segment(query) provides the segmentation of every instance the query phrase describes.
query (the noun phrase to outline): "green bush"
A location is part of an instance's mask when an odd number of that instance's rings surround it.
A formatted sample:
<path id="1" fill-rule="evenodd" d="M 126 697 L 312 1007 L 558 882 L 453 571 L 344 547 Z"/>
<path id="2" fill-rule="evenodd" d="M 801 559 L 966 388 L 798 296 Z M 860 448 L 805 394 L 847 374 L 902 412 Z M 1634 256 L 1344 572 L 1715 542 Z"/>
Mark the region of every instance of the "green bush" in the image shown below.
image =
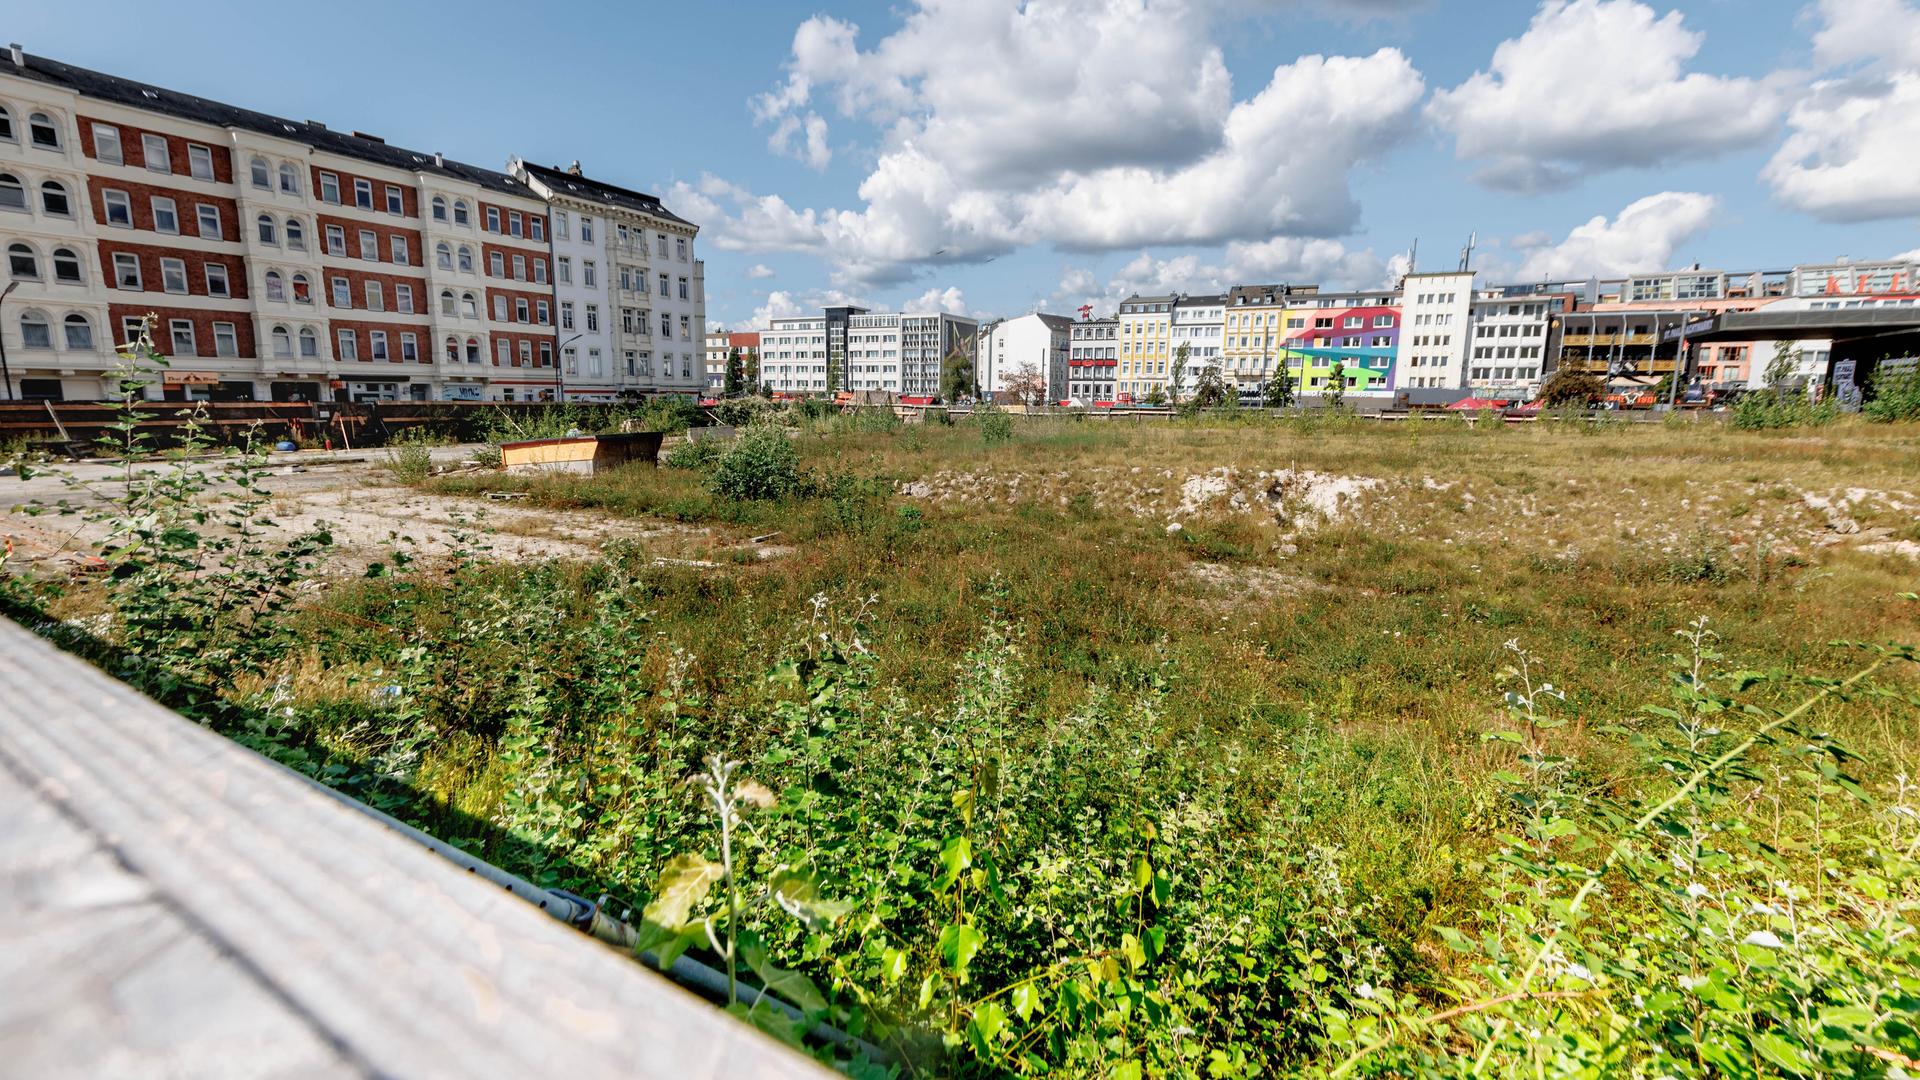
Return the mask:
<path id="1" fill-rule="evenodd" d="M 784 431 L 776 427 L 763 425 L 751 428 L 741 434 L 714 464 L 708 485 L 716 496 L 737 500 L 778 500 L 798 494 L 804 486 L 798 453 Z"/>
<path id="2" fill-rule="evenodd" d="M 633 416 L 639 430 L 679 434 L 691 427 L 705 424 L 704 414 L 691 398 L 676 395 L 652 398 Z"/>
<path id="3" fill-rule="evenodd" d="M 672 468 L 697 471 L 704 471 L 712 468 L 727 451 L 726 441 L 714 438 L 688 439 L 677 445 L 663 457 L 663 463 Z"/>
<path id="4" fill-rule="evenodd" d="M 422 441 L 406 440 L 387 451 L 385 467 L 396 479 L 406 484 L 416 484 L 425 480 L 431 473 L 431 454 L 429 446 Z"/>
<path id="5" fill-rule="evenodd" d="M 758 398 L 735 398 L 722 401 L 712 408 L 711 412 L 716 422 L 725 426 L 745 427 L 764 420 L 778 409 L 772 403 Z"/>
<path id="6" fill-rule="evenodd" d="M 974 411 L 971 421 L 978 430 L 985 442 L 991 445 L 1005 443 L 1013 438 L 1013 421 L 1009 414 L 993 406 L 983 404 Z"/>
<path id="7" fill-rule="evenodd" d="M 1734 404 L 1732 422 L 1735 428 L 1743 430 L 1768 430 L 1807 426 L 1820 426 L 1834 422 L 1839 416 L 1837 403 L 1830 397 L 1818 402 L 1811 401 L 1806 395 L 1797 393 L 1757 392 L 1744 395 Z"/>
<path id="8" fill-rule="evenodd" d="M 1863 414 L 1869 421 L 1883 423 L 1920 421 L 1920 364 L 1878 376 L 1872 386 L 1873 398 L 1864 405 Z"/>

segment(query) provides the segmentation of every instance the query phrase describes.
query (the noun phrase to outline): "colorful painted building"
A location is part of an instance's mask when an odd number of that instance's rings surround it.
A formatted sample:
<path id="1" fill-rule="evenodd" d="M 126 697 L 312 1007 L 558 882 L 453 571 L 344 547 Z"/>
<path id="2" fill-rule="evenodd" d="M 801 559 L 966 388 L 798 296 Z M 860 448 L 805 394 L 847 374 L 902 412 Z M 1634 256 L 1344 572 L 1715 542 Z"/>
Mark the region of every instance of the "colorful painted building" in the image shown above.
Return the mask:
<path id="1" fill-rule="evenodd" d="M 1290 298 L 1279 319 L 1284 334 L 1280 359 L 1285 362 L 1299 392 L 1316 395 L 1326 389 L 1338 364 L 1349 392 L 1389 392 L 1395 387 L 1396 355 L 1402 323 L 1399 293 L 1385 289 L 1360 293 L 1321 293 Z"/>

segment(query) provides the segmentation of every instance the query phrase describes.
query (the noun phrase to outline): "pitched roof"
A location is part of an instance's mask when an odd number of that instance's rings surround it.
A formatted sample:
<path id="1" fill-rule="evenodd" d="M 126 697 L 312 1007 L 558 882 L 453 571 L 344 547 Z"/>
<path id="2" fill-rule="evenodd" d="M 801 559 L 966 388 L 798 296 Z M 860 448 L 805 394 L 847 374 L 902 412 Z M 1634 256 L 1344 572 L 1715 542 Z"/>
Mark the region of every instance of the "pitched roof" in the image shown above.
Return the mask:
<path id="1" fill-rule="evenodd" d="M 586 201 L 594 202 L 629 210 L 682 224 L 692 224 L 667 211 L 656 196 L 610 184 L 560 169 L 543 166 L 522 160 L 518 163 L 551 191 Z"/>
<path id="2" fill-rule="evenodd" d="M 23 54 L 25 63 L 15 66 L 10 53 L 0 49 L 0 72 L 62 87 L 81 96 L 214 126 L 234 128 L 298 142 L 346 157 L 411 172 L 431 173 L 469 182 L 482 187 L 532 199 L 540 199 L 527 185 L 506 173 L 389 145 L 377 138 L 334 130 L 310 121 L 294 121 L 87 69 L 32 54 Z"/>

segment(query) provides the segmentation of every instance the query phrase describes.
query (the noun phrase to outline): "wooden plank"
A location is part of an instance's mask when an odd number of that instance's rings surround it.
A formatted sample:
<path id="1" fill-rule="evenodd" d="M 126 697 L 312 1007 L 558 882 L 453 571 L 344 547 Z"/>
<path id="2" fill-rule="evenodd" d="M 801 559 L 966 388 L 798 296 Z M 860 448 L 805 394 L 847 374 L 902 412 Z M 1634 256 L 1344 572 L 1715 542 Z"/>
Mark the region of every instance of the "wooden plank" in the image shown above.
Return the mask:
<path id="1" fill-rule="evenodd" d="M 831 1074 L 639 966 L 310 787 L 286 770 L 166 710 L 10 622 L 0 622 L 0 821 L 0 902 L 14 918 L 0 937 L 0 985 L 35 987 L 31 995 L 0 994 L 0 1061 L 51 1063 L 22 1075 L 324 1075 L 462 1077 L 486 1075 L 823 1076 Z M 86 1023 L 49 1020 L 69 1013 Z"/>

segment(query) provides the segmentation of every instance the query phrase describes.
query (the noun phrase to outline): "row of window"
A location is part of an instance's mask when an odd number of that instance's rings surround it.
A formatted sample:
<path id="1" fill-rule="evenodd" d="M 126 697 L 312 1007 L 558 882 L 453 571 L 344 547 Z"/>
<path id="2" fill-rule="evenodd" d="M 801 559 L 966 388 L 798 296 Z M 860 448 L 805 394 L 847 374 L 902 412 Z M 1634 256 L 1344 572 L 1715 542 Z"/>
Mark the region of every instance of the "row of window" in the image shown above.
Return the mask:
<path id="1" fill-rule="evenodd" d="M 144 167 L 150 171 L 166 174 L 174 173 L 170 142 L 162 135 L 144 132 L 141 136 L 141 153 Z M 124 164 L 124 153 L 119 129 L 113 125 L 95 124 L 92 132 L 95 158 L 104 163 L 118 165 Z M 212 181 L 216 179 L 213 149 L 207 145 L 188 143 L 188 174 L 199 180 Z"/>
<path id="2" fill-rule="evenodd" d="M 645 231 L 638 229 L 631 229 L 625 224 L 617 224 L 618 249 L 645 254 Z M 554 210 L 554 227 L 556 239 L 569 240 L 573 221 L 566 210 Z M 596 218 L 583 214 L 578 217 L 579 238 L 582 243 L 594 242 Z M 675 257 L 682 262 L 688 261 L 689 251 L 687 238 L 677 236 L 674 240 Z M 664 258 L 668 256 L 668 236 L 663 233 L 656 233 L 657 255 Z"/>
<path id="3" fill-rule="evenodd" d="M 39 254 L 31 244 L 19 240 L 7 244 L 7 257 L 10 276 L 15 280 L 43 281 Z M 52 281 L 63 284 L 85 284 L 83 263 L 75 250 L 67 247 L 55 247 L 50 258 Z"/>
<path id="4" fill-rule="evenodd" d="M 137 255 L 126 252 L 115 252 L 112 257 L 115 288 L 125 291 L 145 291 L 142 268 Z M 182 295 L 190 293 L 189 274 L 185 260 L 175 257 L 161 257 L 159 261 L 161 272 L 161 291 Z M 230 297 L 229 268 L 223 263 L 209 261 L 203 265 L 203 284 L 206 295 L 217 297 Z"/>
<path id="5" fill-rule="evenodd" d="M 42 211 L 49 216 L 71 218 L 74 212 L 71 196 L 64 184 L 58 181 L 49 180 L 40 184 L 40 202 Z M 0 172 L 0 209 L 20 211 L 30 211 L 30 202 L 26 183 L 19 177 L 11 173 Z"/>
<path id="6" fill-rule="evenodd" d="M 54 325 L 47 315 L 35 310 L 27 310 L 18 318 L 23 347 L 30 349 L 55 349 Z M 74 313 L 65 316 L 60 322 L 62 347 L 68 350 L 92 352 L 95 347 L 91 322 L 85 315 Z"/>
<path id="7" fill-rule="evenodd" d="M 1475 327 L 1475 338 L 1508 337 L 1538 337 L 1544 335 L 1544 324 L 1537 323 L 1527 324 L 1480 324 Z"/>
<path id="8" fill-rule="evenodd" d="M 36 148 L 57 151 L 63 149 L 59 125 L 49 113 L 35 111 L 27 116 L 26 123 L 29 144 Z M 0 141 L 19 142 L 20 136 L 13 113 L 6 105 L 0 105 Z"/>

